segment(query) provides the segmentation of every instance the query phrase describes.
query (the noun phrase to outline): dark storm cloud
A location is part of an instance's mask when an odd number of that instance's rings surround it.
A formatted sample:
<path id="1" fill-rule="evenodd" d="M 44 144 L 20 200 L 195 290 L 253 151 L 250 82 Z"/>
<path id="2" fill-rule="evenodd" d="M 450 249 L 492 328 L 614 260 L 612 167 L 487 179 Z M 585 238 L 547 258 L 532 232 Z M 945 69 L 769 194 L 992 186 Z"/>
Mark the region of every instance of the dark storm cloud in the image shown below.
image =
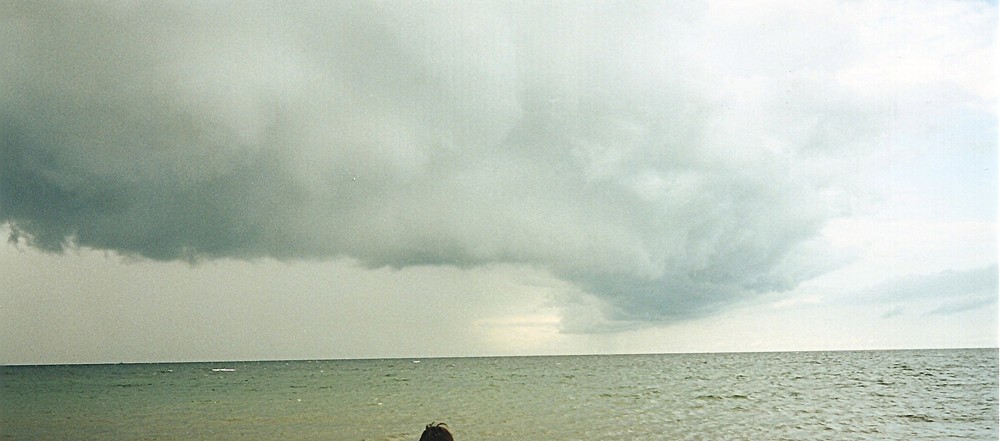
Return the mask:
<path id="1" fill-rule="evenodd" d="M 605 318 L 621 323 L 665 322 L 704 315 L 756 293 L 787 290 L 825 269 L 818 231 L 839 205 L 836 172 L 843 151 L 857 154 L 856 142 L 872 129 L 871 113 L 835 87 L 817 88 L 824 74 L 800 59 L 789 69 L 809 71 L 807 75 L 749 76 L 749 96 L 713 68 L 710 33 L 694 28 L 703 12 L 685 5 L 580 3 L 571 5 L 346 3 L 331 6 L 242 3 L 230 10 L 205 3 L 182 7 L 33 2 L 2 7 L 0 75 L 0 218 L 20 241 L 52 251 L 81 246 L 162 260 L 273 257 L 285 259 L 350 257 L 368 266 L 528 264 L 570 281 L 606 304 Z"/>

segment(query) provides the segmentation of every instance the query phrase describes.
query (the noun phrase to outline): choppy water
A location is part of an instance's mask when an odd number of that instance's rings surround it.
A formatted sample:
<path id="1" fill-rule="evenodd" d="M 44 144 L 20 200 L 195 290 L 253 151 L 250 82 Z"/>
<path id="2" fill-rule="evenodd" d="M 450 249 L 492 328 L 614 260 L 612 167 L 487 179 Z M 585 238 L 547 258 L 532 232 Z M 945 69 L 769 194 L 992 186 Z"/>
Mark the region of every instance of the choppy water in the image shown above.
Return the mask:
<path id="1" fill-rule="evenodd" d="M 719 440 L 723 439 L 810 440 L 891 439 L 897 440 L 998 439 L 998 350 L 966 350 L 590 356 L 390 360 L 366 360 L 0 367 L 0 440 L 235 440 L 416 440 L 423 425 L 437 420 L 449 423 L 458 440 Z M 233 372 L 213 372 L 212 368 L 230 368 Z"/>

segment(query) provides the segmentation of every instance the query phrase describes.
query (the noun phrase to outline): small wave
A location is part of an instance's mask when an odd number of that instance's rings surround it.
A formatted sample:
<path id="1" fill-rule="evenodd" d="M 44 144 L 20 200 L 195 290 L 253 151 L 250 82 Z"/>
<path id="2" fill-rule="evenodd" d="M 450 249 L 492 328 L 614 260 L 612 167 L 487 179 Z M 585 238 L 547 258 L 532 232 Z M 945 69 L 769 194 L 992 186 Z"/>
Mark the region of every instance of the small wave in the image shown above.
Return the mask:
<path id="1" fill-rule="evenodd" d="M 709 395 L 702 395 L 695 398 L 697 399 L 712 400 L 735 399 L 747 399 L 751 398 L 747 395 L 737 394 L 726 396 L 711 394 Z"/>
<path id="2" fill-rule="evenodd" d="M 933 423 L 935 420 L 927 415 L 923 414 L 905 414 L 898 417 L 913 421 Z"/>

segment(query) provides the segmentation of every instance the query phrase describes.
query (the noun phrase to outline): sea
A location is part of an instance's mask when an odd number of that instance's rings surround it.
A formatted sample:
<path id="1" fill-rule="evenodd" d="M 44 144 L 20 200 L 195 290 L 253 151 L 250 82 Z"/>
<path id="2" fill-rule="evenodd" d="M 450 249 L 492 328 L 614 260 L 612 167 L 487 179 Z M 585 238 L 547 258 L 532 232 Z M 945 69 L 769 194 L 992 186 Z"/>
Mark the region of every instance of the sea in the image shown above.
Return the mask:
<path id="1" fill-rule="evenodd" d="M 0 366 L 0 440 L 418 440 L 425 424 L 444 421 L 458 440 L 998 440 L 998 349 L 986 349 L 676 354 L 341 360 L 26 366 Z"/>

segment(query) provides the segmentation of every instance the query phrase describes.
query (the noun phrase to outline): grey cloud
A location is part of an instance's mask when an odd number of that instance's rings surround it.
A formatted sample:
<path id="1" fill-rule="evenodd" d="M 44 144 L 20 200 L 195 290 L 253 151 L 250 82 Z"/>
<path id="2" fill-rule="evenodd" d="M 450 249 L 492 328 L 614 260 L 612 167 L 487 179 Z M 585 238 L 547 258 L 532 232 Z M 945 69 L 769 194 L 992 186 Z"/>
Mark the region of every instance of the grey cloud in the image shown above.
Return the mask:
<path id="1" fill-rule="evenodd" d="M 634 5 L 583 3 L 547 8 L 529 4 L 433 4 L 424 9 L 402 3 L 338 3 L 329 6 L 244 3 L 230 10 L 208 4 L 190 7 L 35 3 L 3 6 L 0 71 L 0 217 L 17 239 L 52 252 L 79 246 L 162 260 L 275 257 L 285 259 L 349 257 L 367 266 L 526 264 L 550 271 L 606 303 L 605 318 L 618 323 L 668 322 L 709 314 L 735 301 L 764 292 L 787 290 L 827 268 L 815 236 L 832 213 L 826 195 L 841 159 L 838 152 L 866 135 L 854 123 L 871 113 L 836 90 L 821 94 L 813 81 L 796 84 L 794 115 L 756 115 L 751 101 L 733 107 L 713 95 L 701 55 L 678 47 L 698 38 L 699 7 L 653 3 Z M 762 113 L 780 111 L 777 80 L 766 85 Z M 742 138 L 716 132 L 730 124 L 757 128 Z M 795 117 L 820 123 L 782 130 Z"/>
<path id="2" fill-rule="evenodd" d="M 997 305 L 997 298 L 995 294 L 991 296 L 985 296 L 967 299 L 955 302 L 948 302 L 936 308 L 928 313 L 930 315 L 950 315 L 977 309 L 986 306 Z"/>
<path id="3" fill-rule="evenodd" d="M 985 267 L 963 270 L 949 270 L 933 274 L 919 274 L 893 279 L 868 289 L 858 294 L 866 301 L 883 303 L 931 299 L 952 299 L 985 294 L 997 295 L 998 289 L 998 269 L 997 264 Z"/>
<path id="4" fill-rule="evenodd" d="M 880 318 L 884 319 L 888 319 L 896 317 L 902 315 L 906 310 L 901 306 L 898 305 L 884 312 L 880 317 Z"/>
<path id="5" fill-rule="evenodd" d="M 998 266 L 993 265 L 985 267 L 963 270 L 950 270 L 932 274 L 919 274 L 893 279 L 877 285 L 860 292 L 851 299 L 852 303 L 858 302 L 894 305 L 892 309 L 882 315 L 884 319 L 903 313 L 904 305 L 912 305 L 919 302 L 937 305 L 926 314 L 931 315 L 946 315 L 958 313 L 996 304 L 998 293 Z"/>

